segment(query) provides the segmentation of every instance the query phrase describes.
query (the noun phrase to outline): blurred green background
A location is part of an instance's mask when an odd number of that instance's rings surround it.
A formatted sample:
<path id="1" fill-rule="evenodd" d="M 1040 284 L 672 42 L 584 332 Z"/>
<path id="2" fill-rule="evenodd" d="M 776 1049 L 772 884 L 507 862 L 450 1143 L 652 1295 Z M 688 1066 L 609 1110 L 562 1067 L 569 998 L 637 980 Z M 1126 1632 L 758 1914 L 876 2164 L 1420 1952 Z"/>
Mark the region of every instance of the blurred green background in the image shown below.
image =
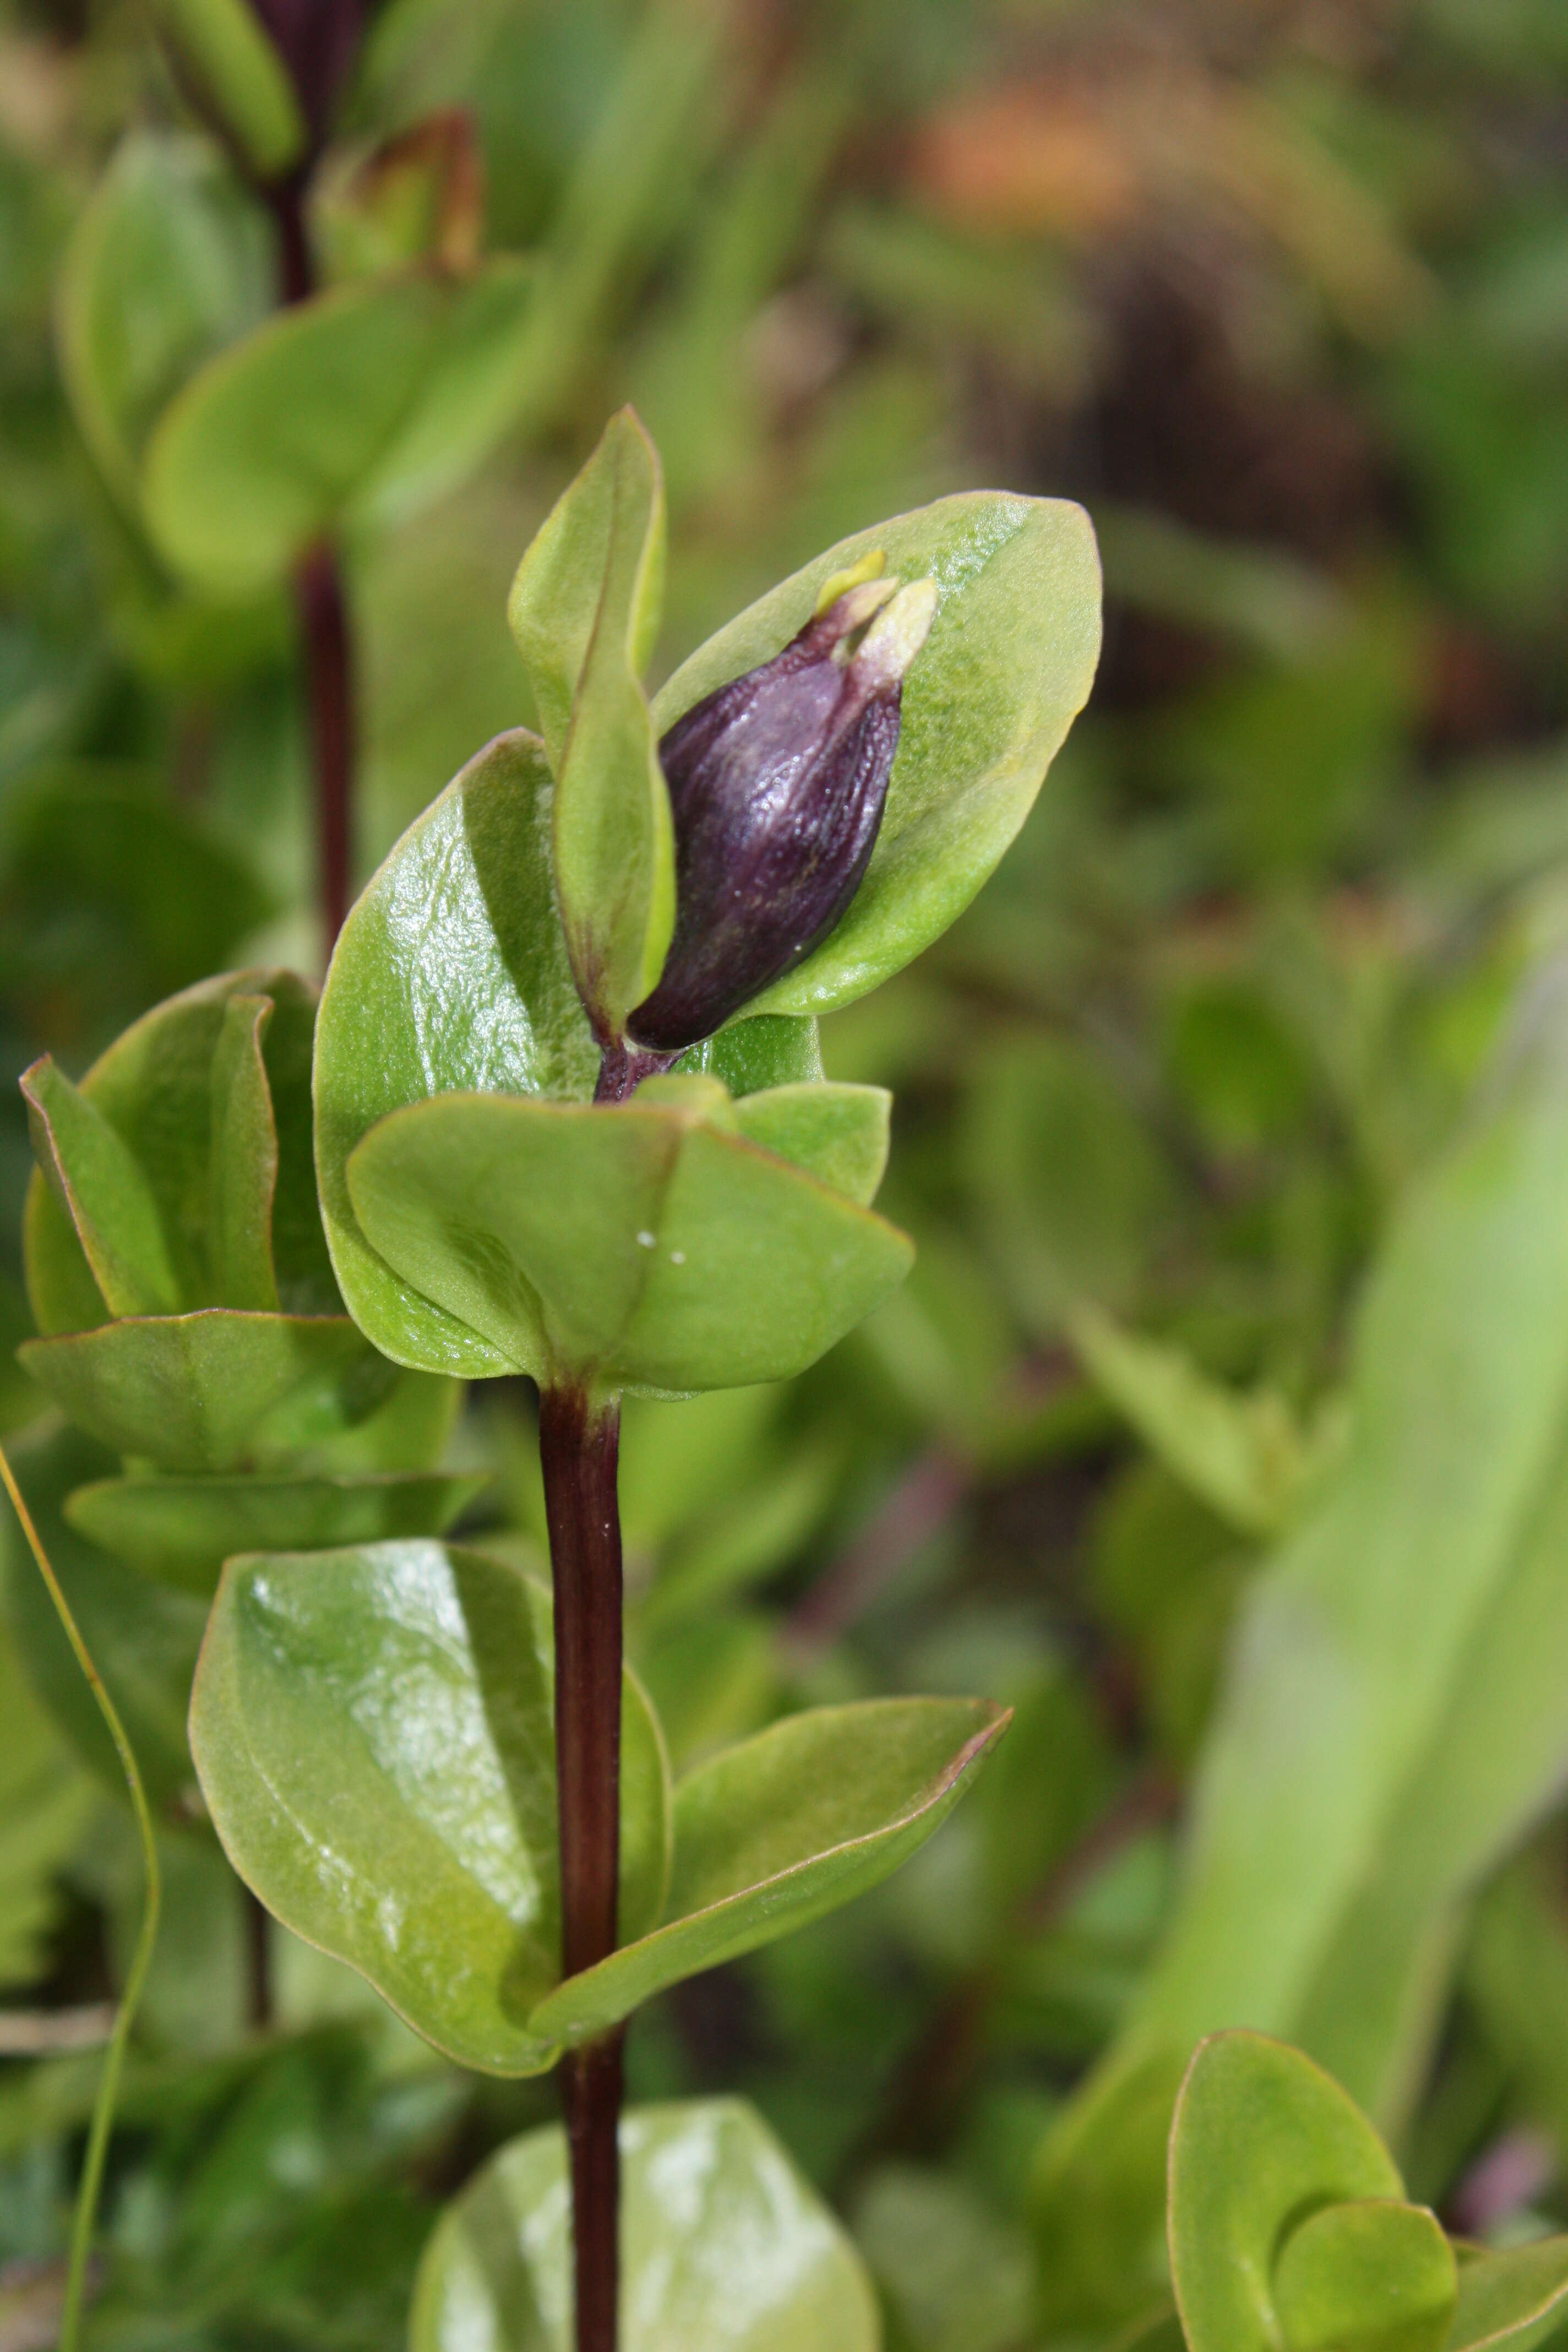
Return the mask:
<path id="1" fill-rule="evenodd" d="M 1229 1641 L 1275 1544 L 1334 1486 L 1353 1431 L 1426 1347 L 1417 1315 L 1345 1403 L 1354 1305 L 1398 1221 L 1487 1108 L 1521 1023 L 1551 1104 L 1568 1037 L 1554 964 L 1568 952 L 1568 25 L 1562 0 L 390 0 L 375 16 L 342 121 L 347 153 L 449 107 L 468 110 L 483 167 L 485 247 L 529 256 L 549 297 L 500 443 L 451 494 L 346 538 L 363 754 L 354 845 L 360 878 L 479 742 L 531 717 L 502 605 L 521 551 L 617 404 L 635 400 L 663 451 L 672 514 L 662 673 L 751 596 L 837 537 L 952 488 L 984 485 L 1081 499 L 1101 537 L 1109 633 L 1096 692 L 1002 872 L 921 963 L 824 1031 L 828 1071 L 897 1090 L 889 1211 L 921 1244 L 910 1286 L 798 1387 L 628 1412 L 624 1479 L 637 1652 L 683 1762 L 804 1701 L 899 1689 L 984 1690 L 1019 1716 L 981 1791 L 910 1870 L 838 1917 L 658 2001 L 630 2042 L 633 2095 L 744 2091 L 853 2224 L 883 2291 L 893 2352 L 1007 2352 L 1113 2333 L 1117 2283 L 1041 2289 L 1067 2217 L 1107 2214 L 1101 2272 L 1122 2266 L 1115 2200 L 1049 2170 L 1077 2082 L 1119 2035 L 1182 1899 L 1189 1790 L 1246 1712 Z M 149 1003 L 226 965 L 320 961 L 305 726 L 288 601 L 204 602 L 165 570 L 61 377 L 93 192 L 159 152 L 196 181 L 223 172 L 137 6 L 5 0 L 0 25 L 0 1027 L 8 1076 L 47 1049 L 74 1075 Z M 503 2137 L 552 2113 L 552 2087 L 465 2079 L 396 2026 L 356 1980 L 279 1935 L 270 2020 L 250 2016 L 246 1913 L 216 1850 L 171 1818 L 168 1917 L 113 2150 L 93 2344 L 202 2352 L 398 2345 L 413 2263 L 437 2207 Z M 1568 1843 L 1556 1809 L 1568 1755 L 1568 1639 L 1543 1607 L 1487 1723 L 1530 1721 L 1542 1752 L 1469 1843 L 1429 1823 L 1434 1862 L 1400 1918 L 1425 1934 L 1422 1990 L 1353 2084 L 1396 2137 L 1413 2189 L 1470 2235 L 1529 2234 L 1568 2220 Z M 30 1566 L 17 1556 L 0 1673 L 0 2352 L 52 2345 L 69 2195 L 97 2064 L 90 2045 L 135 1923 L 130 1817 L 47 1710 Z M 149 422 L 190 365 L 266 304 L 267 222 L 226 189 L 228 238 L 178 264 L 208 312 L 169 329 L 159 232 L 125 265 L 117 358 L 124 414 Z M 497 1474 L 468 1532 L 526 1557 L 542 1542 L 529 1392 L 474 1394 L 453 1457 Z M 25 1448 L 43 1425 L 9 1349 L 29 1329 L 16 1239 L 28 1141 L 15 1086 L 0 1100 L 0 1410 Z M 1486 1471 L 1487 1433 L 1446 1391 L 1419 1407 L 1400 1478 Z M 1480 1157 L 1521 1262 L 1552 1250 L 1568 1200 L 1506 1183 Z M 1416 1534 L 1399 1603 L 1417 1614 L 1468 1572 Z M 173 1634 L 126 1607 L 124 1670 L 156 1684 Z M 1454 1349 L 1506 1370 L 1515 1335 L 1479 1298 Z M 1436 1786 L 1446 1717 L 1389 1762 L 1389 1787 Z M 1264 2021 L 1338 2055 L 1307 2000 Z M 1246 1950 L 1245 1903 L 1210 1937 Z M 1541 1410 L 1568 1430 L 1568 1382 Z"/>

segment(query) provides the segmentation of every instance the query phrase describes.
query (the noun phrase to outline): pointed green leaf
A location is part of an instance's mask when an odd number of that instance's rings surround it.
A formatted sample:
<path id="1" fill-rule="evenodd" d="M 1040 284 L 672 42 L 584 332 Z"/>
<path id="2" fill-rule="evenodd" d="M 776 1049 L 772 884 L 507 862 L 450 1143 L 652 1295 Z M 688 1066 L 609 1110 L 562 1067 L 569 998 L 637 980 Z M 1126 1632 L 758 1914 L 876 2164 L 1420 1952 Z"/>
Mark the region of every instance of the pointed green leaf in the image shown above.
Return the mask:
<path id="1" fill-rule="evenodd" d="M 635 412 L 627 407 L 612 418 L 592 457 L 555 505 L 522 558 L 510 593 L 507 614 L 527 671 L 551 766 L 560 772 L 593 641 L 608 607 L 609 635 L 634 675 L 640 677 L 657 635 L 662 585 L 665 520 L 663 489 L 658 454 Z"/>
<path id="2" fill-rule="evenodd" d="M 345 1163 L 361 1139 L 387 1113 L 442 1094 L 476 1092 L 588 1103 L 598 1074 L 598 1055 L 571 972 L 553 899 L 548 845 L 550 773 L 539 740 L 520 729 L 487 745 L 405 835 L 349 914 L 322 993 L 316 1065 L 317 1153 L 321 1207 L 338 1280 L 350 1310 L 378 1348 L 401 1364 L 484 1377 L 515 1369 L 508 1352 L 401 1277 L 365 1239 L 349 1196 Z M 768 1019 L 739 1024 L 689 1058 L 739 1091 L 820 1075 L 815 1023 Z"/>
<path id="3" fill-rule="evenodd" d="M 874 2294 L 856 2250 L 763 2123 L 745 2103 L 726 2098 L 634 2108 L 621 2119 L 621 2352 L 879 2352 L 880 2328 Z M 411 2317 L 410 2352 L 566 2352 L 571 2339 L 570 2214 L 564 2135 L 552 2126 L 512 2141 L 490 2159 L 442 2216 L 422 2259 Z"/>
<path id="4" fill-rule="evenodd" d="M 278 1172 L 278 1140 L 262 1044 L 273 1010 L 270 998 L 236 994 L 227 1000 L 211 1065 L 212 1130 L 207 1223 L 212 1278 L 225 1305 L 258 1311 L 277 1311 L 279 1304 L 273 1266 L 271 1228 Z"/>
<path id="5" fill-rule="evenodd" d="M 139 1161 L 117 1128 L 44 1055 L 21 1079 L 36 1159 L 60 1207 L 65 1210 L 110 1316 L 172 1312 L 181 1302 L 156 1201 Z"/>
<path id="6" fill-rule="evenodd" d="M 140 459 L 159 415 L 198 365 L 263 321 L 273 303 L 273 268 L 265 215 L 206 139 L 136 131 L 122 141 L 76 222 L 64 257 L 57 304 L 60 366 L 74 413 L 93 457 L 130 511 L 140 515 Z"/>
<path id="7" fill-rule="evenodd" d="M 60 1408 L 101 1443 L 170 1470 L 213 1471 L 275 1459 L 281 1453 L 361 1418 L 385 1391 L 384 1370 L 348 1318 L 296 1318 L 209 1308 L 187 1315 L 126 1318 L 82 1333 L 26 1342 L 18 1354 L 27 1371 Z"/>
<path id="8" fill-rule="evenodd" d="M 944 499 L 841 541 L 739 615 L 684 663 L 656 698 L 653 717 L 660 735 L 709 692 L 775 656 L 810 617 L 825 581 L 881 548 L 889 577 L 936 580 L 941 596 L 931 634 L 904 683 L 900 741 L 882 822 L 867 876 L 841 922 L 797 968 L 756 1001 L 756 1011 L 820 1013 L 854 1000 L 902 967 L 952 922 L 994 868 L 1018 830 L 1092 680 L 1100 643 L 1100 577 L 1092 530 L 1084 511 L 1070 503 L 976 491 Z"/>
<path id="9" fill-rule="evenodd" d="M 880 1184 L 888 1159 L 892 1097 L 885 1088 L 841 1082 L 774 1087 L 735 1105 L 736 1130 L 747 1140 L 795 1164 L 862 1206 L 869 1206 Z"/>
<path id="10" fill-rule="evenodd" d="M 1560 2326 L 1568 2300 L 1568 2237 L 1556 2236 L 1501 2251 L 1474 2255 L 1460 2263 L 1457 2307 L 1447 2339 L 1447 2352 L 1490 2352 L 1491 2347 L 1508 2347 L 1508 2352 L 1528 2352 Z"/>
<path id="11" fill-rule="evenodd" d="M 845 1196 L 710 1122 L 735 1109 L 716 1079 L 689 1076 L 653 1083 L 630 1105 L 597 1107 L 538 1103 L 500 1094 L 438 1097 L 380 1121 L 349 1157 L 346 1185 L 359 1227 L 387 1264 L 417 1289 L 537 1378 L 552 1370 L 659 1390 L 698 1390 L 786 1377 L 813 1362 L 901 1278 L 912 1253 L 903 1236 Z"/>
<path id="12" fill-rule="evenodd" d="M 510 1567 L 477 1552 L 413 1540 L 310 1555 L 257 1556 L 229 1563 L 219 1587 L 191 1705 L 192 1748 L 213 1821 L 236 1868 L 286 1926 L 357 1969 L 418 2032 L 464 2064 L 503 2074 L 537 2073 L 554 2062 L 556 2043 L 533 2031 L 529 2015 L 560 1975 L 550 1594 Z M 626 1932 L 636 1936 L 659 1915 L 668 1864 L 668 1767 L 652 1710 L 628 1675 L 622 1714 L 621 1912 Z"/>
<path id="13" fill-rule="evenodd" d="M 268 998 L 273 1008 L 261 1049 L 275 1110 L 279 1162 L 272 1217 L 272 1250 L 279 1295 L 291 1313 L 332 1313 L 339 1307 L 315 1198 L 309 1089 L 315 992 L 296 975 L 272 968 L 221 974 L 156 1005 L 121 1034 L 84 1076 L 79 1091 L 123 1138 L 151 1191 L 174 1276 L 178 1308 L 226 1304 L 216 1280 L 209 1223 L 213 1204 L 213 1066 L 230 997 Z M 83 1314 L 92 1280 L 79 1242 L 39 1175 L 29 1189 L 24 1234 L 29 1296 L 40 1329 L 52 1335 L 103 1319 L 100 1312 Z"/>
<path id="14" fill-rule="evenodd" d="M 1442 2352 L 1455 2308 L 1458 2275 L 1455 2255 L 1436 2218 L 1427 2210 L 1388 2200 L 1346 2201 L 1314 2212 L 1287 2237 L 1273 2271 L 1273 2303 L 1289 2352 Z"/>
<path id="15" fill-rule="evenodd" d="M 594 456 L 552 512 L 518 571 L 508 614 L 528 669 L 556 783 L 552 804 L 552 856 L 561 912 L 577 985 L 602 1039 L 619 1037 L 628 1011 L 653 989 L 669 945 L 675 909 L 673 824 L 641 676 L 657 629 L 664 560 L 664 496 L 657 452 L 630 409 L 613 418 Z"/>
<path id="16" fill-rule="evenodd" d="M 594 2038 L 667 1987 L 802 1927 L 881 1882 L 940 1826 L 1006 1726 L 1009 1714 L 984 1701 L 918 1698 L 871 1701 L 808 1711 L 784 1719 L 694 1770 L 676 1790 L 674 1860 L 665 1924 L 562 1984 L 532 2014 L 531 2028 L 541 2036 L 574 2042 Z"/>
<path id="17" fill-rule="evenodd" d="M 153 1580 L 210 1596 L 224 1560 L 242 1552 L 326 1549 L 401 1538 L 440 1534 L 487 1484 L 481 1475 L 384 1473 L 346 1477 L 263 1476 L 175 1478 L 141 1476 L 94 1481 L 70 1493 L 63 1506 L 67 1521 L 89 1539 Z"/>
<path id="18" fill-rule="evenodd" d="M 258 16 L 245 0 L 158 0 L 157 15 L 187 72 L 193 76 L 215 112 L 242 149 L 252 170 L 263 179 L 278 178 L 298 161 L 304 151 L 308 133 L 289 71 Z"/>
<path id="19" fill-rule="evenodd" d="M 1404 2184 L 1375 2131 L 1336 2084 L 1302 2053 L 1258 2034 L 1240 2031 L 1217 2033 L 1199 2045 L 1178 2095 L 1170 2144 L 1168 2226 L 1173 2283 L 1190 2352 L 1278 2352 L 1279 2330 L 1272 2287 L 1274 2261 L 1285 2231 L 1319 2208 L 1352 2200 L 1402 2199 Z"/>

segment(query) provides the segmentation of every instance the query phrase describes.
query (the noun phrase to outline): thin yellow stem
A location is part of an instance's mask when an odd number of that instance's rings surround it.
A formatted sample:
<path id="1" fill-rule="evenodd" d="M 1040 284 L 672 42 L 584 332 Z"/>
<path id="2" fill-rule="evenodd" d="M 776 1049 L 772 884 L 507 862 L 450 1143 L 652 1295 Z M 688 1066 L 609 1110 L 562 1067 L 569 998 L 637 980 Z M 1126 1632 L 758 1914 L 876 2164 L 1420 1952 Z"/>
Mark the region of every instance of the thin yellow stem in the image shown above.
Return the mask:
<path id="1" fill-rule="evenodd" d="M 58 2352 L 78 2352 L 89 2253 L 110 2135 L 127 2042 L 156 1941 L 161 1898 L 161 1878 L 153 1822 L 138 1763 L 118 1712 L 90 1655 L 45 1549 L 4 1448 L 0 1444 L 0 1480 L 14 1507 L 67 1637 L 112 1739 L 126 1780 L 142 1846 L 145 1892 L 142 1923 L 108 2049 L 94 2108 L 75 2211 Z"/>

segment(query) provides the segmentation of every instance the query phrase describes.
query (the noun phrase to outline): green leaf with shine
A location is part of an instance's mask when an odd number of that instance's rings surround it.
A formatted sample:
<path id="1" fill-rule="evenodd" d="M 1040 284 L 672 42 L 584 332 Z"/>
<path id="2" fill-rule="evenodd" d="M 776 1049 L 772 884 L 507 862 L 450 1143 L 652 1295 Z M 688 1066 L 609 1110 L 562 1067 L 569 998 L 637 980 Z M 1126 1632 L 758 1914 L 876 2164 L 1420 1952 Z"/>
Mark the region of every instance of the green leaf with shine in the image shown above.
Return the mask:
<path id="1" fill-rule="evenodd" d="M 1354 2200 L 1403 2199 L 1403 2182 L 1378 2135 L 1344 2092 L 1302 2053 L 1255 2032 L 1218 2032 L 1198 2046 L 1178 2095 L 1170 2144 L 1167 2222 L 1173 2282 L 1190 2352 L 1279 2352 L 1279 2331 L 1273 2298 L 1274 2266 L 1284 2237 L 1317 2209 Z"/>
<path id="2" fill-rule="evenodd" d="M 665 1925 L 563 1983 L 533 2014 L 536 2033 L 574 2042 L 595 2037 L 665 1988 L 804 1927 L 879 1884 L 931 1835 L 955 1804 L 1010 1719 L 1006 1712 L 981 1700 L 916 1698 L 869 1701 L 807 1711 L 784 1719 L 695 1769 L 676 1789 L 673 1864 Z"/>
<path id="3" fill-rule="evenodd" d="M 316 1041 L 316 1129 L 321 1209 L 337 1277 L 351 1312 L 376 1346 L 396 1361 L 437 1371 L 487 1377 L 517 1369 L 507 1350 L 401 1277 L 365 1238 L 349 1195 L 345 1164 L 358 1142 L 385 1114 L 438 1095 L 479 1092 L 589 1103 L 599 1058 L 574 981 L 554 906 L 549 856 L 550 771 L 539 739 L 520 729 L 486 746 L 406 832 L 349 914 L 323 991 Z M 689 1058 L 740 1092 L 821 1075 L 815 1024 L 808 1021 L 765 1019 L 738 1024 Z"/>
<path id="4" fill-rule="evenodd" d="M 634 2108 L 622 2117 L 619 2135 L 622 2185 L 620 2326 L 621 2352 L 879 2352 L 880 2330 L 874 2293 L 854 2246 L 760 2117 L 740 2099 L 715 2099 Z M 563 2133 L 552 2126 L 514 2140 L 491 2158 L 438 2221 L 421 2263 L 411 2318 L 410 2352 L 569 2352 L 571 2335 L 570 2209 Z"/>
<path id="5" fill-rule="evenodd" d="M 272 1459 L 300 1443 L 362 1417 L 376 1396 L 377 1363 L 354 1325 L 344 1317 L 300 1318 L 211 1308 L 186 1315 L 121 1319 L 85 1332 L 26 1342 L 18 1353 L 25 1368 L 57 1405 L 101 1443 L 170 1470 L 215 1471 Z"/>
<path id="6" fill-rule="evenodd" d="M 498 2074 L 530 2074 L 553 2063 L 557 2042 L 533 2030 L 530 2013 L 560 1979 L 551 1597 L 543 1588 L 485 1554 L 423 1540 L 305 1555 L 261 1555 L 230 1562 L 220 1583 L 192 1698 L 191 1743 L 213 1821 L 236 1868 L 275 1914 L 301 1937 L 355 1967 L 418 2032 L 461 2063 Z M 622 1714 L 621 1916 L 625 1933 L 639 1935 L 659 1916 L 668 1864 L 669 1802 L 663 1744 L 647 1702 L 628 1675 Z"/>
<path id="7" fill-rule="evenodd" d="M 79 1487 L 64 1502 L 64 1517 L 79 1533 L 159 1582 L 210 1596 L 225 1559 L 243 1552 L 327 1549 L 399 1538 L 441 1534 L 486 1485 L 485 1475 L 384 1473 L 353 1476 L 130 1477 L 99 1480 Z"/>
<path id="8" fill-rule="evenodd" d="M 526 1371 L 661 1391 L 691 1391 L 784 1378 L 809 1366 L 902 1278 L 913 1252 L 903 1236 L 852 1200 L 714 1122 L 735 1111 L 717 1079 L 691 1076 L 652 1082 L 629 1105 L 595 1107 L 540 1103 L 500 1095 L 440 1097 L 394 1115 L 373 1129 L 349 1158 L 346 1184 L 359 1227 L 389 1266 Z M 797 1114 L 787 1106 L 775 1131 L 781 1138 Z M 744 1098 L 752 1118 L 767 1095 Z"/>
<path id="9" fill-rule="evenodd" d="M 1455 2309 L 1458 2283 L 1456 2257 L 1438 2222 L 1429 2210 L 1389 2199 L 1342 2202 L 1314 2212 L 1287 2237 L 1274 2269 L 1273 2301 L 1288 2352 L 1442 2352 Z"/>
<path id="10" fill-rule="evenodd" d="M 936 580 L 940 600 L 931 634 L 903 684 L 900 740 L 881 826 L 866 876 L 842 920 L 795 970 L 755 1000 L 754 1011 L 819 1014 L 855 1000 L 910 961 L 962 913 L 1016 835 L 1091 684 L 1100 645 L 1100 575 L 1092 530 L 1082 509 L 1068 502 L 973 491 L 941 500 L 841 541 L 741 614 L 683 663 L 654 699 L 654 721 L 659 736 L 710 691 L 774 656 L 810 618 L 824 582 L 880 548 L 889 577 Z"/>

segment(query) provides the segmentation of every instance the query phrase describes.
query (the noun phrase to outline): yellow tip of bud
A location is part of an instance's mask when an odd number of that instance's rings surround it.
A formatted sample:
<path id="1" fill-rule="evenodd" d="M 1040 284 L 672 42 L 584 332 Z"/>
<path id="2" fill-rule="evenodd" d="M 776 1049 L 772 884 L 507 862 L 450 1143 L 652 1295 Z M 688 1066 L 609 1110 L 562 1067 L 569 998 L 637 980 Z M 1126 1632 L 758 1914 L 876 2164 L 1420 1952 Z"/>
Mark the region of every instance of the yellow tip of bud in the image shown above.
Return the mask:
<path id="1" fill-rule="evenodd" d="M 822 587 L 814 608 L 814 618 L 821 618 L 843 594 L 868 583 L 879 580 L 885 571 L 886 558 L 881 548 L 870 551 L 855 564 L 830 575 Z"/>

